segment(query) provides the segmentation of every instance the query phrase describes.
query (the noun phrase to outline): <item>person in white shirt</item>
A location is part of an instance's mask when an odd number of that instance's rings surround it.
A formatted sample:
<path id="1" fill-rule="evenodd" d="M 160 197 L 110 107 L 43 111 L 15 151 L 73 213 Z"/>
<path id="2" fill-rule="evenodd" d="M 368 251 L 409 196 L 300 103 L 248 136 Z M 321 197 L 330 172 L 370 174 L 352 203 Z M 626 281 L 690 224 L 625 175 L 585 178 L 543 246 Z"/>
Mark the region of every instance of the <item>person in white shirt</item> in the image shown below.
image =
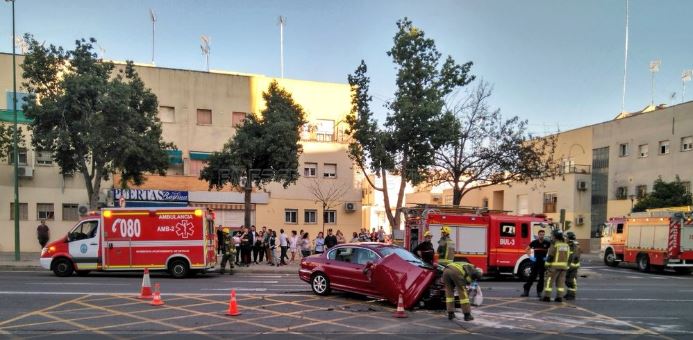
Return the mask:
<path id="1" fill-rule="evenodd" d="M 281 253 L 280 257 L 280 261 L 279 265 L 286 265 L 285 258 L 288 259 L 287 253 L 288 247 L 288 239 L 284 231 L 284 229 L 280 229 L 280 237 L 279 235 Z"/>
<path id="2" fill-rule="evenodd" d="M 291 253 L 291 258 L 290 263 L 292 263 L 295 261 L 295 257 L 298 250 L 298 242 L 299 238 L 296 231 L 292 229 L 292 236 L 290 237 L 289 244 L 290 249 Z"/>

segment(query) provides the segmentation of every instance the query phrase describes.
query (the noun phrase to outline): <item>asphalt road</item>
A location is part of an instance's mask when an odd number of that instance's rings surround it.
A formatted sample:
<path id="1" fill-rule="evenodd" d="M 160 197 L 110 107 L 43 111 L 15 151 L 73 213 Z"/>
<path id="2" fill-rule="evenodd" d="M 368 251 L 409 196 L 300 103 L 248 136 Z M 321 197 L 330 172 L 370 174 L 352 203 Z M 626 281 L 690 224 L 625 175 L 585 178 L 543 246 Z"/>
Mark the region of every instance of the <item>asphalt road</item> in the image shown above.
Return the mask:
<path id="1" fill-rule="evenodd" d="M 247 273 L 222 276 L 214 273 L 181 280 L 174 279 L 162 274 L 152 274 L 152 283 L 160 282 L 164 306 L 155 307 L 136 299 L 141 283 L 141 275 L 96 273 L 83 277 L 58 278 L 49 272 L 0 272 L 0 335 L 55 338 L 98 335 L 118 337 L 168 337 L 189 334 L 209 337 L 268 336 L 289 332 L 300 337 L 320 338 L 349 337 L 358 335 L 360 339 L 379 334 L 417 338 L 425 334 L 427 338 L 442 338 L 463 334 L 494 338 L 563 335 L 575 338 L 660 338 L 693 338 L 693 313 L 689 313 L 693 300 L 693 275 L 681 276 L 672 273 L 644 274 L 629 268 L 612 268 L 594 264 L 582 268 L 577 301 L 569 303 L 542 303 L 536 297 L 520 298 L 521 283 L 510 279 L 488 279 L 483 281 L 484 305 L 473 309 L 474 322 L 448 321 L 442 311 L 410 310 L 407 319 L 393 319 L 394 307 L 385 302 L 348 294 L 336 293 L 326 298 L 313 295 L 308 284 L 301 282 L 295 274 Z M 231 317 L 225 315 L 231 288 L 236 289 L 241 316 Z"/>

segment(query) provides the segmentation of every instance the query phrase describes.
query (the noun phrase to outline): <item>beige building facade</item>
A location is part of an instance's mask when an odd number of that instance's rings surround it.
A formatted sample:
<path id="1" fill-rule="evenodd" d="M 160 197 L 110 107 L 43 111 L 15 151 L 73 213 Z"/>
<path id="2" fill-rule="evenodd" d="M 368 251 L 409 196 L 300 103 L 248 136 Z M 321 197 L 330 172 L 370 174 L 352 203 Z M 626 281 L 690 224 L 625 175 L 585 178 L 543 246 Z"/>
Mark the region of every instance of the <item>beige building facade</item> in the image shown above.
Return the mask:
<path id="1" fill-rule="evenodd" d="M 249 112 L 259 113 L 265 105 L 262 95 L 274 78 L 264 76 L 216 71 L 204 72 L 137 65 L 136 69 L 148 88 L 157 94 L 164 141 L 175 143 L 177 150 L 169 152 L 171 163 L 166 176 L 150 176 L 141 187 L 132 187 L 127 196 L 130 206 L 147 205 L 146 198 L 162 193 L 180 195 L 186 204 L 214 208 L 217 225 L 237 227 L 243 223 L 243 193 L 228 187 L 220 191 L 209 191 L 207 183 L 198 178 L 208 156 L 222 147 L 234 134 L 237 127 Z M 303 146 L 299 169 L 300 179 L 286 189 L 277 183 L 255 190 L 252 195 L 253 209 L 252 221 L 257 227 L 266 226 L 275 229 L 306 230 L 313 239 L 320 230 L 331 228 L 348 234 L 361 228 L 361 176 L 347 156 L 346 117 L 351 108 L 349 85 L 286 79 L 276 79 L 305 110 L 308 123 L 302 131 L 301 142 Z M 33 175 L 20 178 L 20 203 L 21 251 L 39 251 L 35 230 L 41 217 L 46 217 L 54 239 L 65 234 L 79 218 L 78 207 L 89 202 L 81 175 L 61 176 L 58 167 L 47 156 L 37 152 L 29 146 L 19 160 Z M 13 172 L 10 159 L 5 159 L 0 165 L 0 221 L 5 221 L 0 232 L 0 251 L 13 251 L 13 223 L 9 205 L 13 199 Z M 107 205 L 117 204 L 118 196 L 125 193 L 114 190 L 111 182 L 104 183 L 100 201 Z M 326 210 L 311 188 L 327 191 L 338 190 L 342 195 L 330 201 Z M 8 95 L 12 92 L 12 75 L 3 72 L 0 78 L 0 88 Z M 9 124 L 11 109 L 4 100 L 0 105 L 0 123 Z M 0 53 L 0 69 L 11 70 L 11 55 Z"/>

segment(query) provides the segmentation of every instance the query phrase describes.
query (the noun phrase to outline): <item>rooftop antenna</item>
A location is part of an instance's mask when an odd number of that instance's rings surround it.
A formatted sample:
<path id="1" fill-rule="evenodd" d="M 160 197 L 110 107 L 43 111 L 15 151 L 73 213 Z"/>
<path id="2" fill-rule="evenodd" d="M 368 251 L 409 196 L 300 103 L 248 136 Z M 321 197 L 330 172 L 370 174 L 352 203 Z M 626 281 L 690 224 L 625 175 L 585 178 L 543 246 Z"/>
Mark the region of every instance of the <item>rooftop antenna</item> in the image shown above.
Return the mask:
<path id="1" fill-rule="evenodd" d="M 209 71 L 209 56 L 210 52 L 211 38 L 205 35 L 201 35 L 201 46 L 202 53 L 205 57 L 206 69 L 208 73 Z"/>
<path id="2" fill-rule="evenodd" d="M 625 112 L 625 101 L 626 91 L 627 69 L 628 54 L 629 26 L 629 2 L 630 1 L 626 0 L 626 15 L 625 34 L 625 38 L 624 61 L 624 70 L 623 83 L 622 100 L 621 113 Z"/>
<path id="3" fill-rule="evenodd" d="M 661 60 L 657 59 L 656 60 L 652 60 L 649 65 L 649 69 L 651 73 L 651 105 L 654 106 L 654 102 L 655 82 L 655 73 L 659 72 L 659 71 L 661 64 Z"/>
<path id="4" fill-rule="evenodd" d="M 687 82 L 692 80 L 690 79 L 693 79 L 693 70 L 689 69 L 690 70 L 684 70 L 681 77 L 682 81 L 682 104 L 685 100 L 686 81 Z"/>
<path id="5" fill-rule="evenodd" d="M 286 17 L 282 16 L 280 16 L 278 20 L 278 21 L 280 28 L 280 71 L 281 77 L 283 80 L 284 76 L 284 28 L 286 24 Z"/>
<path id="6" fill-rule="evenodd" d="M 155 65 L 155 24 L 157 19 L 156 16 L 155 12 L 150 8 L 149 10 L 150 18 L 152 22 L 152 54 L 151 61 L 152 65 Z"/>
<path id="7" fill-rule="evenodd" d="M 101 45 L 97 43 L 97 47 L 100 52 L 100 58 L 102 59 L 106 59 L 106 49 L 101 46 Z"/>
<path id="8" fill-rule="evenodd" d="M 29 46 L 28 42 L 20 35 L 16 35 L 14 41 L 15 39 L 15 46 L 18 47 L 21 53 L 21 54 L 25 54 L 28 52 Z"/>

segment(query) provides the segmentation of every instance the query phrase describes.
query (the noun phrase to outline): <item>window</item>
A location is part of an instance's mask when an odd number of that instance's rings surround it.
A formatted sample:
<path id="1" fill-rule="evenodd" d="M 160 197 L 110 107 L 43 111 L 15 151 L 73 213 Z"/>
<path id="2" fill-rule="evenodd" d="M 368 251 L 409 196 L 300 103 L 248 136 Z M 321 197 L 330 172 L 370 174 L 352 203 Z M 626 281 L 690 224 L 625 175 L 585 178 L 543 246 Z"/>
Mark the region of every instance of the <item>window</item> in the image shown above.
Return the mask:
<path id="1" fill-rule="evenodd" d="M 171 123 L 175 122 L 175 108 L 170 106 L 160 106 L 159 109 L 159 117 L 161 121 L 162 122 L 167 123 Z"/>
<path id="2" fill-rule="evenodd" d="M 232 115 L 232 125 L 235 127 L 241 125 L 244 121 L 246 117 L 246 113 L 242 112 L 233 112 Z"/>
<path id="3" fill-rule="evenodd" d="M 53 161 L 51 152 L 49 151 L 36 151 L 35 154 L 36 161 L 37 165 L 41 165 L 48 166 L 52 165 Z"/>
<path id="4" fill-rule="evenodd" d="M 557 198 L 557 194 L 555 193 L 544 193 L 543 198 L 543 212 L 546 213 L 555 213 L 556 211 Z"/>
<path id="5" fill-rule="evenodd" d="M 305 210 L 304 213 L 304 223 L 309 224 L 313 224 L 317 223 L 317 211 L 315 210 Z"/>
<path id="6" fill-rule="evenodd" d="M 336 178 L 337 165 L 335 164 L 329 164 L 325 163 L 323 169 L 323 174 L 324 178 Z"/>
<path id="7" fill-rule="evenodd" d="M 641 199 L 646 195 L 647 191 L 647 185 L 640 185 L 636 186 L 636 197 L 639 199 Z"/>
<path id="8" fill-rule="evenodd" d="M 352 261 L 352 256 L 354 253 L 354 249 L 356 248 L 348 247 L 344 247 L 333 250 L 328 255 L 329 259 L 338 261 L 343 262 L 347 262 L 351 263 Z"/>
<path id="9" fill-rule="evenodd" d="M 371 250 L 362 248 L 355 248 L 352 257 L 352 263 L 365 266 L 369 262 L 373 262 L 378 261 L 379 257 L 376 253 Z"/>
<path id="10" fill-rule="evenodd" d="M 624 186 L 622 187 L 618 187 L 616 191 L 616 199 L 621 200 L 623 200 L 627 199 L 628 195 L 628 188 Z"/>
<path id="11" fill-rule="evenodd" d="M 85 221 L 79 225 L 68 234 L 68 240 L 71 241 L 86 239 L 95 237 L 98 229 L 98 221 Z"/>
<path id="12" fill-rule="evenodd" d="M 26 148 L 19 148 L 18 151 L 18 164 L 21 165 L 27 165 L 28 163 L 27 150 Z M 12 148 L 10 151 L 9 157 L 7 157 L 10 165 L 14 164 L 14 153 Z"/>
<path id="13" fill-rule="evenodd" d="M 648 157 L 648 148 L 649 150 L 648 144 L 642 144 L 644 145 L 639 145 L 639 158 L 644 158 Z"/>
<path id="14" fill-rule="evenodd" d="M 689 136 L 687 137 L 683 137 L 681 140 L 681 151 L 689 151 L 693 150 L 693 136 Z"/>
<path id="15" fill-rule="evenodd" d="M 212 123 L 212 111 L 207 109 L 197 109 L 197 125 L 211 125 Z"/>
<path id="16" fill-rule="evenodd" d="M 623 143 L 619 145 L 619 157 L 625 157 L 629 155 L 629 144 L 627 143 Z"/>
<path id="17" fill-rule="evenodd" d="M 670 143 L 667 139 L 667 141 L 660 141 L 659 144 L 659 153 L 660 155 L 669 154 L 669 147 Z"/>
<path id="18" fill-rule="evenodd" d="M 515 228 L 516 230 L 515 224 L 513 223 L 505 222 L 501 222 L 500 225 L 500 236 L 503 237 L 515 237 L 516 233 Z"/>
<path id="19" fill-rule="evenodd" d="M 317 163 L 305 163 L 304 167 L 304 171 L 303 176 L 306 177 L 316 177 L 317 171 Z"/>
<path id="20" fill-rule="evenodd" d="M 334 210 L 325 210 L 323 216 L 324 223 L 329 224 L 335 224 L 336 222 L 336 211 Z"/>
<path id="21" fill-rule="evenodd" d="M 317 120 L 317 141 L 329 142 L 333 141 L 334 135 L 334 120 Z"/>
<path id="22" fill-rule="evenodd" d="M 521 224 L 521 237 L 524 238 L 528 238 L 529 236 L 529 225 L 525 223 Z"/>
<path id="23" fill-rule="evenodd" d="M 489 204 L 489 202 L 488 198 L 483 198 L 482 203 L 482 207 L 484 208 L 488 208 Z"/>
<path id="24" fill-rule="evenodd" d="M 686 194 L 687 193 L 691 193 L 691 182 L 689 181 L 683 181 L 682 180 L 681 185 L 684 186 Z"/>
<path id="25" fill-rule="evenodd" d="M 622 234 L 623 232 L 624 224 L 622 223 L 618 224 L 617 225 L 616 233 L 618 234 Z"/>
<path id="26" fill-rule="evenodd" d="M 70 221 L 79 220 L 78 205 L 69 203 L 70 204 L 62 204 L 62 220 L 66 221 Z"/>
<path id="27" fill-rule="evenodd" d="M 47 220 L 54 220 L 54 204 L 52 203 L 37 203 L 37 219 L 40 220 L 44 219 Z"/>
<path id="28" fill-rule="evenodd" d="M 19 203 L 19 220 L 28 220 L 28 204 L 26 203 Z M 14 220 L 14 203 L 10 203 L 10 220 Z"/>
<path id="29" fill-rule="evenodd" d="M 297 216 L 298 210 L 294 209 L 286 209 L 285 212 L 285 223 L 294 224 L 298 223 L 297 222 Z"/>

